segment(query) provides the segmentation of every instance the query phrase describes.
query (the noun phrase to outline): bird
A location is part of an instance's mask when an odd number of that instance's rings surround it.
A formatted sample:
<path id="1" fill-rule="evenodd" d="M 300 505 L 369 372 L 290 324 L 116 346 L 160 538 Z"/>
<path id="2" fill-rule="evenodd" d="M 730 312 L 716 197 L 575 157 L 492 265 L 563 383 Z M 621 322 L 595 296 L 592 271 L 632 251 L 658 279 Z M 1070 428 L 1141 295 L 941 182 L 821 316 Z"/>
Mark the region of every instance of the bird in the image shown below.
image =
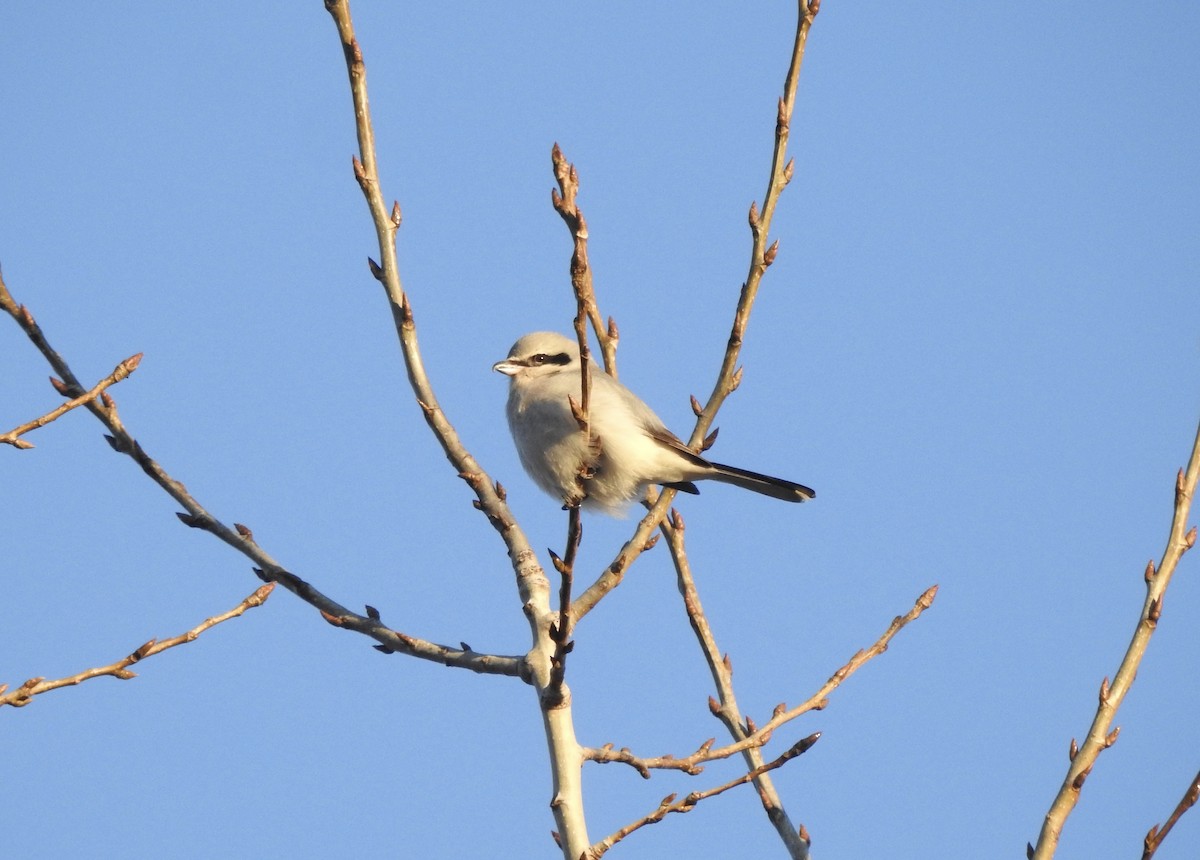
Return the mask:
<path id="1" fill-rule="evenodd" d="M 637 395 L 589 359 L 590 385 L 586 437 L 574 411 L 581 394 L 581 366 L 579 342 L 556 332 L 540 331 L 524 335 L 513 344 L 506 358 L 494 364 L 492 369 L 509 377 L 507 420 L 523 468 L 540 488 L 569 507 L 579 504 L 584 508 L 618 516 L 652 484 L 698 495 L 695 481 L 712 480 L 737 486 L 774 498 L 797 503 L 815 498 L 815 492 L 804 485 L 708 460 L 686 446 Z"/>

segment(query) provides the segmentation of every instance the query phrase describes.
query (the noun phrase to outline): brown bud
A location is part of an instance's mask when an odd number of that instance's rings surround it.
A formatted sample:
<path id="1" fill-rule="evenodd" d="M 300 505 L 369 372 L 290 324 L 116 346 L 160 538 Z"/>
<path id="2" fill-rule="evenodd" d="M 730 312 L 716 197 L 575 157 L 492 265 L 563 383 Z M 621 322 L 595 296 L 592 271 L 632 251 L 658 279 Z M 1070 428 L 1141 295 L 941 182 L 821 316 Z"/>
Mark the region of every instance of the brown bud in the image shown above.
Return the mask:
<path id="1" fill-rule="evenodd" d="M 338 616 L 333 615 L 323 610 L 320 610 L 320 616 L 330 624 L 334 626 L 340 627 L 344 626 L 343 619 Z"/>

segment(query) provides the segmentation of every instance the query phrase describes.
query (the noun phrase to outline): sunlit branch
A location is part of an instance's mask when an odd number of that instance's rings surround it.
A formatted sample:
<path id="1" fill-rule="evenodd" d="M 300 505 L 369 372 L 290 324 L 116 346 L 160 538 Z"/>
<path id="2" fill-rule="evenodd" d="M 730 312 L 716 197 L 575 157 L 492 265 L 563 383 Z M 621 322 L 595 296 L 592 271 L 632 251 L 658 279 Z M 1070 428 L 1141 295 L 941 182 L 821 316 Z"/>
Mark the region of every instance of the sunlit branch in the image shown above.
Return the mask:
<path id="1" fill-rule="evenodd" d="M 1106 676 L 1100 685 L 1098 708 L 1082 745 L 1072 740 L 1069 753 L 1070 763 L 1067 773 L 1048 811 L 1035 846 L 1028 846 L 1027 855 L 1035 860 L 1046 860 L 1053 857 L 1065 822 L 1078 801 L 1081 789 L 1102 751 L 1116 742 L 1120 727 L 1112 728 L 1116 713 L 1132 685 L 1151 638 L 1161 617 L 1165 592 L 1183 554 L 1195 544 L 1197 533 L 1195 526 L 1188 530 L 1187 523 L 1200 474 L 1200 427 L 1198 427 L 1189 464 L 1177 474 L 1174 498 L 1174 512 L 1167 542 L 1158 566 L 1151 560 L 1144 571 L 1146 593 L 1130 644 L 1111 682 Z"/>
<path id="2" fill-rule="evenodd" d="M 275 586 L 266 583 L 231 610 L 210 618 L 183 634 L 164 640 L 149 640 L 127 656 L 106 666 L 86 670 L 77 674 L 54 680 L 31 678 L 11 692 L 7 692 L 7 685 L 0 685 L 0 706 L 8 705 L 16 707 L 24 707 L 37 695 L 66 686 L 72 686 L 97 677 L 109 676 L 124 680 L 132 679 L 137 675 L 127 667 L 176 646 L 192 642 L 207 630 L 223 622 L 242 615 L 246 610 L 263 605 Z"/>

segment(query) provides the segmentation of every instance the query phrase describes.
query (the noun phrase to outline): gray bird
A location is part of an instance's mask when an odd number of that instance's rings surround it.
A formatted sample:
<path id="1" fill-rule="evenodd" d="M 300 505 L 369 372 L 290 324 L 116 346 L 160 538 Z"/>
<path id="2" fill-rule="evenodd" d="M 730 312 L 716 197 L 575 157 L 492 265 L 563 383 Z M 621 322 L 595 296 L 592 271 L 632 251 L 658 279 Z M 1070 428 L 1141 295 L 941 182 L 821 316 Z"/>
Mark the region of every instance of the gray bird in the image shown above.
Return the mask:
<path id="1" fill-rule="evenodd" d="M 815 496 L 813 489 L 789 481 L 709 461 L 686 447 L 641 399 L 590 361 L 589 430 L 598 444 L 590 446 L 572 412 L 569 398 L 581 399 L 580 353 L 577 341 L 554 332 L 536 332 L 522 336 L 492 369 L 510 377 L 507 419 L 523 467 L 538 486 L 552 496 L 569 504 L 580 499 L 580 475 L 586 463 L 592 476 L 584 483 L 583 506 L 617 516 L 628 503 L 642 496 L 647 485 L 656 484 L 693 494 L 699 493 L 693 481 L 716 480 L 789 502 L 802 502 Z"/>

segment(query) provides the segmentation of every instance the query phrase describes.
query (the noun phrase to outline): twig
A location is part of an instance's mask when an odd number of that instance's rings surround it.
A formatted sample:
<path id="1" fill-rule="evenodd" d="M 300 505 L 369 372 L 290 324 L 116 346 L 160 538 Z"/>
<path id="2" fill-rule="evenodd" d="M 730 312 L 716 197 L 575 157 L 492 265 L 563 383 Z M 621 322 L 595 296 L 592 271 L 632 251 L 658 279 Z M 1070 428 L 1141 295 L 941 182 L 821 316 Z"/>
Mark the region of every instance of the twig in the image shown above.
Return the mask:
<path id="1" fill-rule="evenodd" d="M 260 587 L 237 606 L 227 612 L 211 617 L 185 633 L 166 640 L 150 640 L 122 659 L 106 666 L 86 670 L 71 676 L 48 681 L 43 678 L 31 678 L 11 692 L 7 692 L 7 685 L 0 685 L 0 706 L 24 707 L 37 695 L 62 687 L 76 685 L 96 677 L 111 676 L 123 680 L 133 679 L 137 675 L 127 668 L 135 663 L 179 645 L 192 642 L 207 630 L 225 621 L 242 615 L 246 610 L 262 605 L 271 594 L 275 584 L 268 583 Z"/>
<path id="2" fill-rule="evenodd" d="M 711 395 L 698 418 L 688 444 L 694 447 L 702 443 L 725 399 L 739 385 L 741 372 L 737 365 L 751 310 L 764 273 L 773 262 L 778 252 L 778 241 L 768 247 L 769 230 L 779 197 L 794 176 L 794 160 L 787 159 L 787 149 L 798 84 L 808 33 L 820 7 L 820 0 L 798 0 L 798 17 L 792 55 L 784 84 L 783 96 L 778 100 L 774 147 L 769 179 L 761 213 L 753 202 L 748 213 L 753 245 L 748 273 L 742 287 L 723 361 Z"/>
<path id="3" fill-rule="evenodd" d="M 106 438 L 112 448 L 134 460 L 146 474 L 185 509 L 177 515 L 185 525 L 209 532 L 254 562 L 257 575 L 266 582 L 277 582 L 321 612 L 326 619 L 338 618 L 337 625 L 369 636 L 387 648 L 427 660 L 490 674 L 519 675 L 525 672 L 520 658 L 481 654 L 451 648 L 406 635 L 390 629 L 377 620 L 354 613 L 288 571 L 253 540 L 249 530 L 239 524 L 231 528 L 209 513 L 187 490 L 183 483 L 172 478 L 158 462 L 152 459 L 126 428 L 120 418 L 116 402 L 106 394 L 99 399 L 88 400 L 84 404 L 111 432 Z M 66 393 L 84 391 L 67 362 L 53 349 L 27 307 L 15 303 L 0 273 L 0 307 L 14 319 L 60 376 Z"/>
<path id="4" fill-rule="evenodd" d="M 553 550 L 549 550 L 555 570 L 560 574 L 560 584 L 557 620 L 550 630 L 550 636 L 555 645 L 551 661 L 550 682 L 543 694 L 544 707 L 551 708 L 560 706 L 564 697 L 563 688 L 566 658 L 574 646 L 571 640 L 572 624 L 570 610 L 574 568 L 582 536 L 581 508 L 576 504 L 568 507 L 568 529 L 566 549 L 563 557 L 559 557 Z"/>
<path id="5" fill-rule="evenodd" d="M 741 382 L 741 370 L 737 365 L 750 314 L 763 275 L 777 255 L 778 241 L 768 247 L 769 229 L 779 197 L 794 174 L 794 161 L 785 161 L 800 72 L 809 30 L 819 10 L 820 0 L 798 0 L 796 33 L 783 93 L 778 103 L 774 145 L 770 173 L 761 213 L 751 204 L 749 215 L 752 243 L 749 271 L 742 287 L 722 365 L 707 404 L 697 411 L 697 420 L 688 445 L 702 450 L 713 443 L 709 431 L 724 400 Z M 669 540 L 688 614 L 714 678 L 721 701 L 714 711 L 737 742 L 754 730 L 748 720 L 744 725 L 734 696 L 729 659 L 720 660 L 714 638 L 705 618 L 685 554 L 682 531 L 679 527 L 677 541 Z M 792 858 L 808 857 L 808 840 L 803 826 L 798 828 L 792 823 L 770 778 L 764 775 L 755 780 L 766 813 Z M 751 746 L 743 755 L 753 774 L 762 764 L 761 750 Z M 669 539 L 671 530 L 665 522 L 662 529 Z"/>
<path id="6" fill-rule="evenodd" d="M 1145 838 L 1142 860 L 1150 860 L 1174 826 L 1182 816 L 1186 812 L 1195 805 L 1200 796 L 1200 772 L 1195 777 L 1165 824 L 1160 828 L 1157 824 L 1151 827 Z"/>
<path id="7" fill-rule="evenodd" d="M 818 732 L 799 741 L 777 758 L 728 782 L 710 789 L 690 793 L 678 801 L 674 793 L 665 797 L 654 811 L 627 825 L 590 847 L 584 857 L 588 860 L 598 860 L 616 843 L 645 826 L 659 822 L 671 813 L 685 813 L 691 811 L 701 801 L 718 795 L 733 788 L 751 781 L 801 755 L 813 746 L 820 737 Z"/>
<path id="8" fill-rule="evenodd" d="M 658 536 L 653 534 L 662 520 L 677 492 L 672 489 L 665 489 L 651 502 L 654 492 L 652 487 L 647 502 L 649 511 L 639 522 L 632 537 L 622 546 L 613 560 L 587 589 L 572 603 L 572 618 L 576 624 L 593 609 L 600 600 L 620 584 L 626 571 L 643 552 L 653 547 L 658 542 Z"/>
<path id="9" fill-rule="evenodd" d="M 62 404 L 51 411 L 0 436 L 0 443 L 10 444 L 20 449 L 28 449 L 35 446 L 19 438 L 26 433 L 45 426 L 68 412 L 97 398 L 109 387 L 127 378 L 138 366 L 144 354 L 139 353 L 118 364 L 113 373 L 101 380 L 88 391 Z M 67 386 L 59 380 L 52 378 L 52 383 L 59 392 L 64 394 L 68 392 Z"/>
<path id="10" fill-rule="evenodd" d="M 649 769 L 672 769 L 696 774 L 702 769 L 695 766 L 711 761 L 722 759 L 765 745 L 780 727 L 811 711 L 825 708 L 833 691 L 868 662 L 885 652 L 898 632 L 931 607 L 936 596 L 937 585 L 926 590 L 905 615 L 895 617 L 880 637 L 868 649 L 860 649 L 842 666 L 810 697 L 792 708 L 781 703 L 773 709 L 771 717 L 761 725 L 749 718 L 742 718 L 735 709 L 724 710 L 714 698 L 709 701 L 710 710 L 728 726 L 731 718 L 736 720 L 730 730 L 736 739 L 733 743 L 717 748 L 710 739 L 687 757 L 662 756 L 655 758 L 637 757 L 626 749 L 613 752 L 612 745 L 585 751 L 589 759 L 602 763 L 617 762 L 628 764 L 646 777 Z M 726 658 L 718 662 L 725 672 L 732 672 Z"/>
<path id="11" fill-rule="evenodd" d="M 574 323 L 581 350 L 582 364 L 587 365 L 588 352 L 586 322 L 590 321 L 601 348 L 605 371 L 615 378 L 617 374 L 615 356 L 619 335 L 615 322 L 611 317 L 604 325 L 596 300 L 587 253 L 588 230 L 586 220 L 578 206 L 579 177 L 575 166 L 567 161 L 556 142 L 552 148 L 552 167 L 559 189 L 551 189 L 552 205 L 565 222 L 572 235 L 573 249 L 570 265 L 572 287 L 577 301 L 577 312 Z M 588 381 L 584 380 L 583 407 L 586 413 L 588 396 L 587 391 Z"/>
<path id="12" fill-rule="evenodd" d="M 398 201 L 387 207 L 381 188 L 368 96 L 366 67 L 346 0 L 325 0 L 325 7 L 331 15 L 338 32 L 348 72 L 359 152 L 352 160 L 354 173 L 368 207 L 375 230 L 381 263 L 368 259 L 370 270 L 383 287 L 389 300 L 411 388 L 424 417 L 451 464 L 476 495 L 475 507 L 483 512 L 504 541 L 515 568 L 523 606 L 533 600 L 541 607 L 549 608 L 549 583 L 528 541 L 509 510 L 501 487 L 493 482 L 467 450 L 441 408 L 423 364 L 411 305 L 401 284 L 394 238 L 402 220 Z"/>
<path id="13" fill-rule="evenodd" d="M 737 361 L 752 308 L 762 276 L 777 254 L 778 242 L 768 248 L 766 244 L 769 228 L 779 196 L 794 174 L 794 163 L 785 159 L 800 70 L 808 33 L 821 4 L 815 0 L 798 0 L 798 21 L 792 56 L 784 86 L 784 96 L 779 100 L 771 171 L 762 211 L 752 204 L 750 214 L 752 249 L 749 271 L 741 290 L 724 359 L 708 403 L 698 412 L 697 421 L 688 445 L 699 451 L 723 401 L 740 384 L 741 374 Z M 625 572 L 642 551 L 653 545 L 651 535 L 658 527 L 675 496 L 675 491 L 668 489 L 662 492 L 648 513 L 639 523 L 632 538 L 624 545 L 611 563 L 573 604 L 572 615 L 577 624 L 604 596 L 621 583 Z"/>
<path id="14" fill-rule="evenodd" d="M 1054 856 L 1064 823 L 1077 803 L 1082 785 L 1091 771 L 1101 751 L 1115 743 L 1120 729 L 1111 728 L 1117 711 L 1132 685 L 1153 633 L 1161 616 L 1165 592 L 1183 554 L 1196 543 L 1197 528 L 1187 529 L 1187 523 L 1200 472 L 1200 426 L 1186 471 L 1181 468 L 1176 480 L 1173 518 L 1167 543 L 1157 569 L 1152 559 L 1145 568 L 1146 595 L 1130 644 L 1111 683 L 1105 678 L 1100 687 L 1098 708 L 1082 746 L 1072 740 L 1067 774 L 1048 811 L 1035 846 L 1029 846 L 1028 855 L 1036 860 L 1046 860 Z"/>
<path id="15" fill-rule="evenodd" d="M 678 584 L 688 618 L 710 670 L 720 703 L 713 711 L 737 743 L 757 734 L 762 738 L 761 743 L 748 746 L 741 751 L 749 771 L 755 771 L 763 765 L 761 746 L 770 737 L 771 731 L 755 733 L 751 722 L 744 719 L 738 705 L 732 682 L 732 665 L 728 655 L 722 657 L 703 609 L 687 555 L 684 538 L 685 525 L 682 515 L 673 510 L 672 516 L 661 524 L 676 569 Z M 803 827 L 797 827 L 789 817 L 771 777 L 765 772 L 755 778 L 755 785 L 767 816 L 794 860 L 801 860 L 808 856 L 808 840 L 802 837 Z"/>
<path id="16" fill-rule="evenodd" d="M 376 231 L 381 263 L 368 259 L 371 272 L 382 284 L 389 298 L 410 385 L 424 416 L 450 463 L 476 494 L 473 505 L 483 512 L 504 541 L 514 570 L 518 592 L 532 634 L 533 646 L 520 663 L 521 677 L 533 685 L 539 697 L 548 742 L 554 790 L 551 806 L 563 843 L 564 857 L 575 860 L 589 844 L 583 808 L 579 749 L 572 722 L 569 691 L 563 683 L 550 703 L 543 695 L 551 683 L 554 655 L 558 647 L 549 634 L 559 614 L 551 606 L 549 580 L 507 505 L 502 487 L 492 481 L 463 445 L 440 406 L 424 368 L 411 306 L 400 284 L 394 235 L 401 221 L 398 203 L 388 208 L 381 192 L 366 85 L 366 68 L 346 0 L 324 0 L 336 26 L 347 65 L 359 146 L 359 156 L 353 159 L 354 172 L 366 200 Z"/>

